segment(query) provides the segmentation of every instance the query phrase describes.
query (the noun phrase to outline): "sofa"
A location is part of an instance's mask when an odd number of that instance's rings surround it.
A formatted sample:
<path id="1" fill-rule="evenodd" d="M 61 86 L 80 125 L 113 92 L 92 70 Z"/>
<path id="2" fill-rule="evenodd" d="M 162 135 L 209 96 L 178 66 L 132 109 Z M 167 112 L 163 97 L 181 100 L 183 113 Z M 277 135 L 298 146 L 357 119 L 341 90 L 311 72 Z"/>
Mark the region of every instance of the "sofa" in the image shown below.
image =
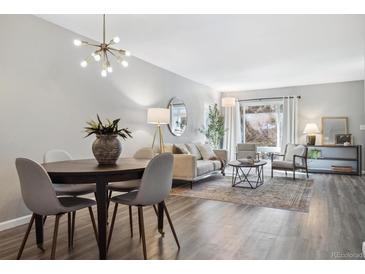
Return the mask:
<path id="1" fill-rule="evenodd" d="M 196 144 L 191 143 L 187 144 L 165 144 L 164 151 L 173 153 L 174 158 L 173 173 L 173 179 L 176 180 L 189 182 L 192 189 L 192 187 L 194 182 L 220 173 L 225 176 L 225 170 L 228 155 L 227 150 L 222 149 L 216 150 L 211 149 L 209 145 L 205 144 Z"/>

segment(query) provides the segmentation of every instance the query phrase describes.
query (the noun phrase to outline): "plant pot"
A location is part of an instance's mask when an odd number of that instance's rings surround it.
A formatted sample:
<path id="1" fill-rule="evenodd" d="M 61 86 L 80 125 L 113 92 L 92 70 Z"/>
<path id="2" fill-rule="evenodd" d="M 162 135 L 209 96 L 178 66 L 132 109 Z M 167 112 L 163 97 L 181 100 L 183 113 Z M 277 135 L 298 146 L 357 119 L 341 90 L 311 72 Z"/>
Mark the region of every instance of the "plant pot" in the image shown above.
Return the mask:
<path id="1" fill-rule="evenodd" d="M 117 160 L 122 152 L 122 148 L 121 143 L 118 138 L 118 135 L 97 135 L 95 140 L 92 145 L 92 149 L 94 156 L 100 165 L 115 165 Z"/>

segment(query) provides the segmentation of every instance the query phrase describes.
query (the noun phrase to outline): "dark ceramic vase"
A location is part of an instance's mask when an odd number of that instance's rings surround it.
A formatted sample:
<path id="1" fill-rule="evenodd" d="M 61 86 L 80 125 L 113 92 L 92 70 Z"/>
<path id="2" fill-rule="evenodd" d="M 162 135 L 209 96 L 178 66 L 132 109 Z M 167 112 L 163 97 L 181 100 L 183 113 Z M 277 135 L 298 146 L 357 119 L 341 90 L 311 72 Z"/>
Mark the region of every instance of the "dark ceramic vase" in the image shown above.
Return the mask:
<path id="1" fill-rule="evenodd" d="M 122 148 L 121 143 L 118 138 L 118 135 L 97 135 L 95 140 L 92 145 L 92 150 L 95 157 L 99 164 L 100 165 L 115 165 L 117 160 L 122 152 Z"/>

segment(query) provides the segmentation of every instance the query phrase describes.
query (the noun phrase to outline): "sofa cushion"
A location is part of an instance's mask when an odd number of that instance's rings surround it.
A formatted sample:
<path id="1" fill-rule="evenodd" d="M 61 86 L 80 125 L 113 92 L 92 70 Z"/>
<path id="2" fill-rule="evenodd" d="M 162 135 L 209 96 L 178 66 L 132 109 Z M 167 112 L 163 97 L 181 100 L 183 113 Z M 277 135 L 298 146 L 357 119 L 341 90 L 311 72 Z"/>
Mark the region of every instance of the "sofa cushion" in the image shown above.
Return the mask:
<path id="1" fill-rule="evenodd" d="M 212 162 L 214 166 L 214 170 L 220 170 L 222 167 L 222 162 L 219 160 L 212 160 L 214 161 L 210 161 Z"/>
<path id="2" fill-rule="evenodd" d="M 218 158 L 209 144 L 197 144 L 196 146 L 200 152 L 202 156 L 203 160 L 214 160 L 218 159 Z"/>
<path id="3" fill-rule="evenodd" d="M 188 149 L 185 144 L 174 144 L 174 153 L 179 154 L 190 154 L 189 150 Z"/>
<path id="4" fill-rule="evenodd" d="M 213 171 L 215 170 L 214 167 L 213 161 L 199 160 L 197 162 L 197 175 L 200 176 Z"/>
<path id="5" fill-rule="evenodd" d="M 201 160 L 202 158 L 202 156 L 199 150 L 196 146 L 196 144 L 186 144 L 186 146 L 190 153 L 191 154 L 195 156 L 197 160 Z"/>

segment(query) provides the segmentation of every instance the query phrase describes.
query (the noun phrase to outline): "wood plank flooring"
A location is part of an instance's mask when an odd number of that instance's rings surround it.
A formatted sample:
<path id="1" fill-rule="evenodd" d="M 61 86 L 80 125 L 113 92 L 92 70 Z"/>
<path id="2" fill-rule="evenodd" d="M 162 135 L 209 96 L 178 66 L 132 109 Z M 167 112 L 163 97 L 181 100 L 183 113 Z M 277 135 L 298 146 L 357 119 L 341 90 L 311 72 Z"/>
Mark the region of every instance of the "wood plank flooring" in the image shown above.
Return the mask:
<path id="1" fill-rule="evenodd" d="M 355 176 L 311 175 L 314 180 L 314 186 L 309 213 L 240 205 L 216 201 L 182 197 L 170 197 L 167 202 L 168 207 L 180 240 L 181 248 L 178 252 L 170 228 L 165 220 L 165 237 L 161 238 L 157 230 L 157 220 L 152 208 L 146 208 L 145 216 L 148 259 L 341 259 L 347 259 L 346 254 L 354 256 L 361 253 L 362 243 L 365 239 L 365 178 Z M 74 249 L 70 252 L 67 247 L 67 219 L 65 215 L 61 220 L 56 259 L 98 259 L 97 247 L 87 209 L 79 212 L 76 218 L 76 227 Z M 120 206 L 108 255 L 108 259 L 142 259 L 143 255 L 138 233 L 137 209 L 134 209 L 134 238 L 130 238 L 128 212 L 127 207 Z M 27 226 L 21 226 L 0 233 L 0 259 L 14 259 Z M 45 226 L 45 253 L 36 248 L 33 229 L 21 259 L 48 259 L 50 255 L 51 241 L 54 219 L 49 217 Z M 336 257 L 332 255 L 336 252 L 346 257 Z"/>

